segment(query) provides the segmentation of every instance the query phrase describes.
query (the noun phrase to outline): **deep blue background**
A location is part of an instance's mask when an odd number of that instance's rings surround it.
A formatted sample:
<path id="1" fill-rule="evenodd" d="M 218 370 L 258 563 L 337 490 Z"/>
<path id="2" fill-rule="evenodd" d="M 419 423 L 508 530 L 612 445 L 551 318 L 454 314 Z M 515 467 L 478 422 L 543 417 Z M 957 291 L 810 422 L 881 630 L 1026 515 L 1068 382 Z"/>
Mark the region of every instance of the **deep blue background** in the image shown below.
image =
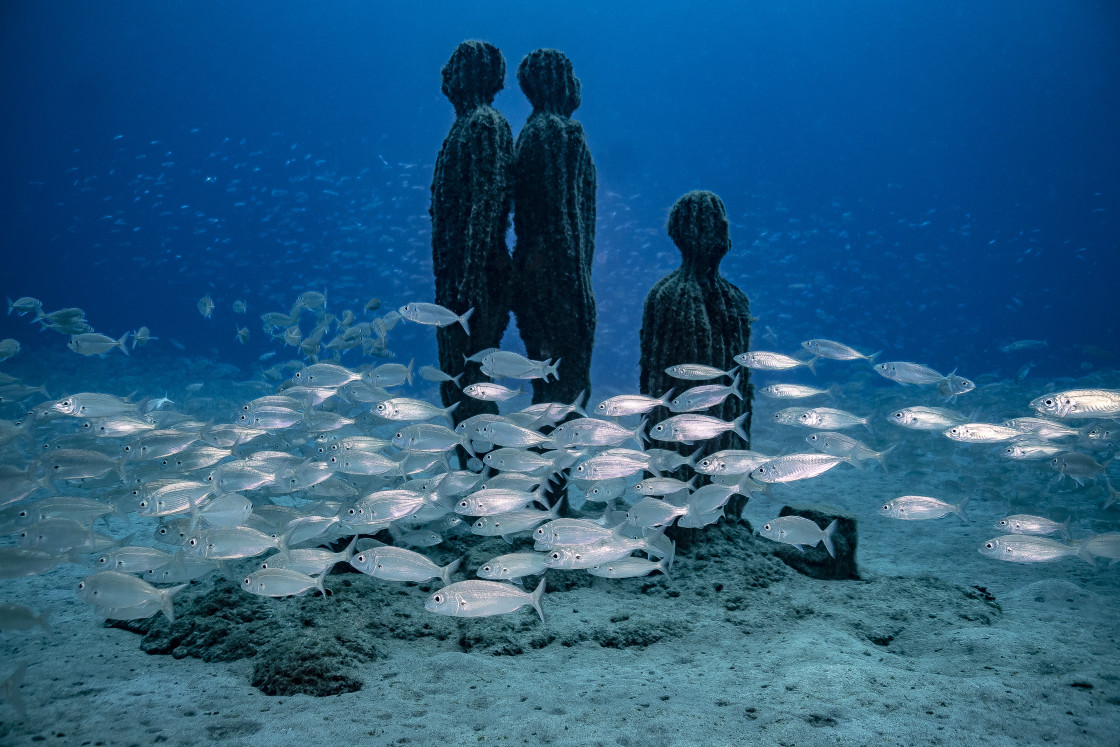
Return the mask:
<path id="1" fill-rule="evenodd" d="M 523 55 L 540 46 L 567 52 L 583 84 L 582 120 L 599 170 L 599 229 L 595 277 L 601 317 L 596 376 L 633 387 L 641 303 L 651 283 L 678 264 L 663 224 L 673 200 L 692 188 L 720 193 L 733 220 L 734 247 L 723 272 L 750 295 L 758 321 L 755 347 L 792 352 L 807 337 L 828 337 L 961 373 L 1010 375 L 1030 360 L 1051 375 L 1076 375 L 1084 365 L 1117 365 L 1118 234 L 1120 5 L 1113 2 L 951 1 L 927 4 L 883 2 L 693 3 L 563 3 L 564 11 L 518 3 L 237 2 L 11 2 L 0 5 L 1 100 L 7 121 L 0 147 L 1 293 L 41 297 L 47 309 L 80 305 L 98 330 L 115 336 L 146 323 L 155 335 L 244 363 L 278 346 L 262 338 L 257 314 L 286 308 L 300 290 L 326 288 L 335 312 L 377 295 L 393 305 L 432 298 L 426 213 L 432 163 L 454 115 L 439 90 L 439 69 L 459 41 L 474 37 L 494 42 L 507 58 L 507 87 L 495 101 L 517 132 L 529 112 L 512 74 Z M 0 336 L 16 336 L 31 356 L 37 346 L 65 344 L 13 317 L 0 325 Z M 244 349 L 233 343 L 233 298 L 249 300 L 252 341 Z M 412 329 L 400 336 L 400 353 L 430 355 L 431 335 Z M 1023 337 L 1050 340 L 1043 352 L 1000 354 L 998 345 Z M 208 291 L 220 307 L 211 321 L 198 316 L 194 302 Z"/>

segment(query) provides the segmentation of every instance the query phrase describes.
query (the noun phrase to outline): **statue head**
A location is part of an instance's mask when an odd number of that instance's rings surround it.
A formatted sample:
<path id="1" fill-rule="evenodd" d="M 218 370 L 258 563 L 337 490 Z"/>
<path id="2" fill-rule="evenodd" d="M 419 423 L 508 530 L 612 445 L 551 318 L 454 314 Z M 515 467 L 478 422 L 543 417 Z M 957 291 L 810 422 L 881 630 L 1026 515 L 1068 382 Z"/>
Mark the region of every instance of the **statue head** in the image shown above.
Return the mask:
<path id="1" fill-rule="evenodd" d="M 697 190 L 688 193 L 678 199 L 671 210 L 667 226 L 668 234 L 681 252 L 685 265 L 692 265 L 699 270 L 718 268 L 720 262 L 730 249 L 729 222 L 723 202 L 717 195 L 709 191 Z"/>
<path id="2" fill-rule="evenodd" d="M 504 87 L 505 62 L 499 50 L 488 42 L 469 40 L 459 44 L 441 70 L 442 80 L 442 91 L 452 103 L 457 113 L 485 104 L 490 104 L 496 95 Z"/>
<path id="3" fill-rule="evenodd" d="M 535 110 L 551 112 L 569 117 L 581 103 L 581 88 L 579 80 L 575 77 L 571 62 L 562 52 L 554 49 L 538 49 L 525 56 L 518 67 L 517 78 L 523 92 Z"/>

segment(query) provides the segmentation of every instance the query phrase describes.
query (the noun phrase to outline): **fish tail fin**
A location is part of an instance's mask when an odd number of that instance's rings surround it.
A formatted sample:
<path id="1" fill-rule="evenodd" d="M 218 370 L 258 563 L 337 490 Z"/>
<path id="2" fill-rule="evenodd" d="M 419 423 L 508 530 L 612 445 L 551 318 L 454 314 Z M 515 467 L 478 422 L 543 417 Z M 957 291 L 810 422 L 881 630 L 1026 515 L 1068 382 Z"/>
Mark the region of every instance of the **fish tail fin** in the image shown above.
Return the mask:
<path id="1" fill-rule="evenodd" d="M 750 441 L 749 436 L 743 428 L 743 424 L 750 415 L 749 409 L 733 421 L 733 432 L 746 442 Z"/>
<path id="2" fill-rule="evenodd" d="M 469 317 L 475 312 L 473 307 L 457 318 L 464 331 L 468 336 L 471 334 L 468 323 Z"/>
<path id="3" fill-rule="evenodd" d="M 661 401 L 661 406 L 668 407 L 672 399 L 672 396 L 675 390 L 675 387 L 671 387 L 660 399 Z"/>
<path id="4" fill-rule="evenodd" d="M 967 523 L 971 521 L 970 520 L 965 510 L 967 505 L 971 500 L 971 495 L 966 497 L 952 510 Z"/>
<path id="5" fill-rule="evenodd" d="M 1072 517 L 1072 512 L 1062 524 L 1059 529 L 1062 537 L 1068 541 L 1072 539 L 1069 529 L 1071 523 Z"/>
<path id="6" fill-rule="evenodd" d="M 411 358 L 406 370 L 406 375 L 405 375 L 407 383 L 411 386 L 413 385 L 413 369 L 415 361 L 415 358 Z"/>
<path id="7" fill-rule="evenodd" d="M 833 535 L 834 535 L 839 521 L 835 518 L 824 531 L 822 542 L 829 555 L 834 558 L 836 557 L 835 548 L 833 542 Z"/>
<path id="8" fill-rule="evenodd" d="M 452 416 L 452 412 L 461 404 L 461 400 L 453 403 L 449 406 L 443 409 L 443 414 L 447 419 L 451 427 L 454 428 L 455 424 L 454 418 Z"/>
<path id="9" fill-rule="evenodd" d="M 813 356 L 812 358 L 805 362 L 805 364 L 809 369 L 812 373 L 816 374 L 815 364 L 819 360 L 819 356 Z"/>
<path id="10" fill-rule="evenodd" d="M 643 450 L 647 439 L 644 432 L 648 422 L 646 418 L 642 418 L 638 425 L 632 433 L 632 437 L 638 445 L 639 450 Z"/>
<path id="11" fill-rule="evenodd" d="M 456 387 L 461 389 L 460 379 L 464 376 L 465 371 L 453 377 L 451 377 L 450 382 L 454 384 Z"/>
<path id="12" fill-rule="evenodd" d="M 126 344 L 131 332 L 126 332 L 115 343 L 116 347 L 119 347 L 126 356 L 130 355 L 129 350 Z"/>
<path id="13" fill-rule="evenodd" d="M 352 537 L 352 539 L 344 549 L 343 552 L 349 556 L 353 556 L 358 539 L 360 535 L 356 534 Z"/>
<path id="14" fill-rule="evenodd" d="M 1096 558 L 1089 550 L 1089 541 L 1096 535 L 1091 535 L 1078 541 L 1077 548 L 1077 556 L 1091 565 L 1095 568 L 1097 567 Z"/>
<path id="15" fill-rule="evenodd" d="M 876 453 L 874 458 L 878 461 L 884 474 L 888 472 L 884 457 L 897 448 L 898 444 L 896 443 L 884 450 Z"/>
<path id="16" fill-rule="evenodd" d="M 731 394 L 737 397 L 742 401 L 743 397 L 739 389 L 739 385 L 741 373 L 737 368 L 729 387 Z"/>
<path id="17" fill-rule="evenodd" d="M 174 622 L 173 597 L 180 591 L 191 584 L 185 583 L 166 589 L 160 590 L 160 600 L 162 609 L 169 622 Z"/>
<path id="18" fill-rule="evenodd" d="M 1109 493 L 1109 497 L 1102 508 L 1107 508 L 1117 501 L 1120 497 L 1120 493 L 1114 489 L 1109 480 L 1107 473 L 1105 473 L 1105 483 Z"/>
<path id="19" fill-rule="evenodd" d="M 290 550 L 289 545 L 291 538 L 298 527 L 292 527 L 277 538 L 277 545 L 278 549 L 285 559 L 289 558 Z"/>
<path id="20" fill-rule="evenodd" d="M 884 352 L 880 350 L 865 357 L 866 361 L 871 365 L 874 365 L 876 359 Z"/>
<path id="21" fill-rule="evenodd" d="M 197 527 L 198 522 L 201 517 L 201 514 L 197 503 L 192 500 L 190 507 L 190 520 L 188 533 L 193 535 Z"/>
<path id="22" fill-rule="evenodd" d="M 571 406 L 572 410 L 582 417 L 589 417 L 585 409 L 588 393 L 586 389 L 583 389 L 576 397 Z"/>
<path id="23" fill-rule="evenodd" d="M 547 382 L 547 375 L 550 374 L 553 376 L 553 380 L 555 381 L 559 380 L 558 371 L 558 367 L 562 359 L 557 357 L 556 361 L 551 363 L 551 365 L 546 365 L 544 373 L 545 375 L 545 379 Z"/>
<path id="24" fill-rule="evenodd" d="M 451 583 L 450 578 L 458 569 L 462 563 L 464 558 L 460 557 L 440 569 L 440 576 L 445 586 Z"/>
<path id="25" fill-rule="evenodd" d="M 543 625 L 545 622 L 545 616 L 541 604 L 541 600 L 545 592 L 545 580 L 543 577 L 531 596 L 531 603 L 541 619 Z"/>
<path id="26" fill-rule="evenodd" d="M 660 571 L 667 579 L 671 579 L 670 573 L 671 567 L 671 558 L 663 558 L 657 563 L 656 570 Z"/>
<path id="27" fill-rule="evenodd" d="M 322 595 L 325 599 L 327 596 L 327 592 L 324 586 L 324 579 L 327 574 L 324 572 L 315 578 L 315 585 L 318 590 Z"/>

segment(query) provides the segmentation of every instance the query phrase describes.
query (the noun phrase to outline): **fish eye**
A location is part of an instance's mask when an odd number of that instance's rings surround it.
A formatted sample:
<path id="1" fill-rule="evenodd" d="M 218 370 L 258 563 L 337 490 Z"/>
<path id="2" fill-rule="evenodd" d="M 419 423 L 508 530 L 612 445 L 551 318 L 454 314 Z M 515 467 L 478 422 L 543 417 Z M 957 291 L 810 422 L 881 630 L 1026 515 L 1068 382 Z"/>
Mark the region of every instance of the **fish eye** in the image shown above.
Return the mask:
<path id="1" fill-rule="evenodd" d="M 1002 526 L 1006 526 L 1008 525 L 1008 521 L 1005 519 L 999 521 L 999 525 Z"/>
<path id="2" fill-rule="evenodd" d="M 243 580 L 243 584 L 247 586 L 251 584 L 251 580 L 248 576 Z"/>
<path id="3" fill-rule="evenodd" d="M 102 557 L 98 559 L 99 564 L 104 564 L 108 562 L 108 558 L 104 557 Z"/>
<path id="4" fill-rule="evenodd" d="M 432 601 L 438 604 L 443 604 L 444 598 L 442 594 L 437 593 L 432 596 Z"/>
<path id="5" fill-rule="evenodd" d="M 764 525 L 763 529 L 768 531 L 771 529 L 771 525 L 768 523 Z"/>
<path id="6" fill-rule="evenodd" d="M 193 547 L 197 546 L 199 544 L 197 539 L 196 538 L 192 538 L 188 540 L 188 544 Z"/>
<path id="7" fill-rule="evenodd" d="M 491 566 L 487 565 L 484 565 L 481 570 L 488 573 L 491 571 Z"/>
<path id="8" fill-rule="evenodd" d="M 985 548 L 988 549 L 993 549 L 995 545 L 991 542 L 987 542 L 986 544 L 985 542 Z"/>
<path id="9" fill-rule="evenodd" d="M 86 584 L 84 581 L 78 584 L 78 589 L 81 590 L 85 588 Z"/>
<path id="10" fill-rule="evenodd" d="M 889 503 L 883 505 L 883 510 L 888 511 L 890 510 L 891 506 Z"/>
<path id="11" fill-rule="evenodd" d="M 1044 404 L 1048 406 L 1050 406 L 1054 404 L 1054 400 L 1049 398 L 1045 400 L 1044 399 Z"/>
<path id="12" fill-rule="evenodd" d="M 554 551 L 554 552 L 550 554 L 550 558 L 554 560 L 558 560 L 561 558 L 561 554 L 557 551 Z"/>
<path id="13" fill-rule="evenodd" d="M 125 445 L 123 448 L 123 451 L 128 452 L 130 452 L 132 449 L 133 448 L 129 445 Z"/>

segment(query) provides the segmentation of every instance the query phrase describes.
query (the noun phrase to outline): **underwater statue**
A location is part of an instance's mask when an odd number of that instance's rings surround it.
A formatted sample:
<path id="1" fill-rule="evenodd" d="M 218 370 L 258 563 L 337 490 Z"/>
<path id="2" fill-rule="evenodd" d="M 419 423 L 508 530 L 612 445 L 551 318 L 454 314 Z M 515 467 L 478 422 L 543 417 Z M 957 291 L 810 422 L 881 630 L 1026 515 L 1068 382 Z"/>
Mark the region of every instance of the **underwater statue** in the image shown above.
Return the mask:
<path id="1" fill-rule="evenodd" d="M 465 372 L 459 386 L 487 380 L 476 364 L 468 364 L 465 358 L 481 350 L 498 347 L 509 320 L 510 258 L 506 243 L 511 205 L 509 178 L 513 151 L 512 131 L 505 117 L 490 105 L 504 84 L 505 62 L 497 47 L 483 41 L 466 41 L 458 45 L 442 69 L 442 90 L 455 108 L 456 118 L 435 162 L 430 210 L 436 293 L 434 302 L 461 315 L 473 308 L 469 335 L 458 323 L 436 330 L 440 368 L 451 377 Z M 441 395 L 444 406 L 461 403 L 454 413 L 457 422 L 479 413 L 497 413 L 496 404 L 466 397 L 453 382 L 442 382 Z"/>
<path id="2" fill-rule="evenodd" d="M 581 101 L 580 84 L 566 55 L 554 49 L 539 49 L 525 56 L 518 68 L 517 81 L 534 108 L 516 142 L 513 176 L 515 245 L 513 256 L 515 279 L 511 304 L 530 359 L 561 359 L 558 381 L 533 380 L 534 402 L 573 402 L 582 390 L 590 394 L 590 363 L 596 323 L 596 305 L 592 290 L 591 267 L 594 249 L 596 213 L 596 172 L 581 124 L 570 117 Z"/>
<path id="3" fill-rule="evenodd" d="M 682 196 L 673 206 L 668 221 L 667 232 L 682 254 L 682 266 L 654 284 L 645 301 L 640 336 L 640 392 L 660 397 L 673 388 L 678 395 L 692 386 L 710 384 L 728 384 L 727 379 L 739 374 L 742 398 L 730 396 L 718 407 L 703 412 L 730 423 L 746 413 L 743 429 L 749 437 L 752 390 L 747 369 L 738 367 L 733 357 L 748 350 L 751 320 L 747 296 L 719 273 L 719 264 L 730 249 L 729 223 L 724 205 L 718 196 L 709 191 L 693 191 Z M 671 377 L 665 369 L 679 364 L 703 364 L 728 372 L 727 377 L 714 381 L 688 381 Z M 707 442 L 706 449 L 716 450 L 749 448 L 750 444 L 730 431 Z M 651 413 L 650 423 L 655 423 L 673 414 L 661 407 Z M 664 449 L 672 444 L 658 443 Z"/>

